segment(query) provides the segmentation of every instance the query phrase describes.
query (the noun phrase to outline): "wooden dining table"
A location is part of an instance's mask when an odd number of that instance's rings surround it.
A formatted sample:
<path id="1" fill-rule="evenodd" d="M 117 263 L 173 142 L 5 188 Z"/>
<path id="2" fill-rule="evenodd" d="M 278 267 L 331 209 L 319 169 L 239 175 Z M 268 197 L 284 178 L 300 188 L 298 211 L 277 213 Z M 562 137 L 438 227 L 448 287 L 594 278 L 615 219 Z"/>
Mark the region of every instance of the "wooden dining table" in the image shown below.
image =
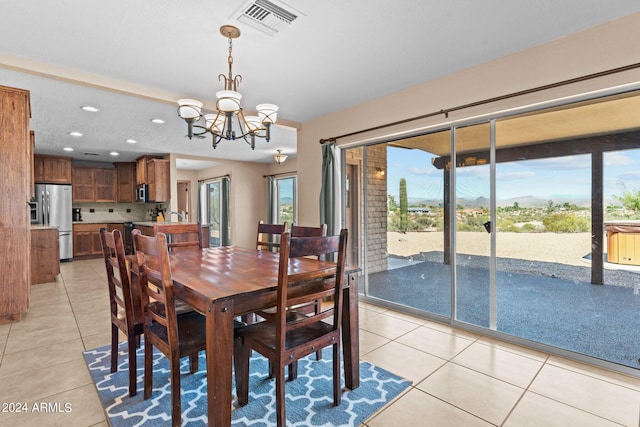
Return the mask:
<path id="1" fill-rule="evenodd" d="M 276 301 L 279 253 L 231 246 L 171 252 L 170 259 L 175 295 L 206 316 L 206 359 L 208 422 L 210 426 L 230 426 L 232 407 L 232 366 L 234 331 L 234 318 L 274 306 Z M 359 270 L 356 266 L 347 266 L 345 270 L 347 277 L 343 291 L 344 299 L 342 321 L 342 334 L 345 386 L 350 389 L 359 387 L 359 351 L 358 292 L 355 275 Z M 289 274 L 326 269 L 336 266 L 332 262 L 306 258 L 292 258 L 289 264 Z M 295 286 L 306 286 L 303 282 Z"/>

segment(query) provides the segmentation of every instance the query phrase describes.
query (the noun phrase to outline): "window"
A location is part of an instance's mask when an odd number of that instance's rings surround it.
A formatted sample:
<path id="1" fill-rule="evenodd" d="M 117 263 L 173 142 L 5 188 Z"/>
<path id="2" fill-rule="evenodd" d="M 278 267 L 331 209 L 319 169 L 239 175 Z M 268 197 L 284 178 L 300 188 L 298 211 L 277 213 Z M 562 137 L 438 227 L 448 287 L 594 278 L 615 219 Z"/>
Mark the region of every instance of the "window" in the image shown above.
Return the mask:
<path id="1" fill-rule="evenodd" d="M 269 201 L 270 205 L 269 209 L 270 215 L 269 221 L 273 223 L 282 223 L 286 222 L 291 225 L 297 222 L 297 176 L 289 176 L 280 178 L 270 177 L 270 192 L 271 196 Z"/>
<path id="2" fill-rule="evenodd" d="M 201 183 L 200 187 L 199 202 L 200 222 L 203 224 L 209 224 L 209 242 L 210 246 L 226 246 L 230 245 L 229 220 L 229 178 L 223 176 L 223 178 Z"/>

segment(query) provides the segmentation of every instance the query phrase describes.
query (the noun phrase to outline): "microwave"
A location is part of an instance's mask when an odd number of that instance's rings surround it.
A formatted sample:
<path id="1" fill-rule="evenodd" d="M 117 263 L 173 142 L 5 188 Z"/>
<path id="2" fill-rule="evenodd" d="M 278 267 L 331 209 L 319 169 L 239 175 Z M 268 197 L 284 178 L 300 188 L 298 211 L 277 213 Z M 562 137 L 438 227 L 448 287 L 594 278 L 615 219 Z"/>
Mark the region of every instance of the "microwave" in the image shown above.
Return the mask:
<path id="1" fill-rule="evenodd" d="M 28 203 L 30 210 L 30 223 L 33 224 L 37 224 L 41 222 L 40 215 L 39 206 L 38 202 L 32 201 L 30 202 L 28 202 Z"/>
<path id="2" fill-rule="evenodd" d="M 148 185 L 146 184 L 142 184 L 138 186 L 136 190 L 136 194 L 135 198 L 136 202 L 142 203 L 149 202 L 149 198 Z"/>

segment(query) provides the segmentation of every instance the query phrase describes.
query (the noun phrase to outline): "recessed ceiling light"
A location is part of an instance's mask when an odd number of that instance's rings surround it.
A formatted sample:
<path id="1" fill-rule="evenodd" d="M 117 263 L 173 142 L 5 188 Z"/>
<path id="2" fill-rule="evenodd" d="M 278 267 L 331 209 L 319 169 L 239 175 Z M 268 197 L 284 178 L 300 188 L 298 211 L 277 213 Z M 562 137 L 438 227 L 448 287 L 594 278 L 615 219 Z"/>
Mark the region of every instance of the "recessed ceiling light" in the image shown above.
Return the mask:
<path id="1" fill-rule="evenodd" d="M 109 153 L 111 154 L 109 155 L 114 156 L 118 156 L 119 154 L 119 153 L 114 151 Z"/>
<path id="2" fill-rule="evenodd" d="M 133 144 L 137 143 L 137 140 L 131 139 L 127 139 L 126 142 L 129 143 Z"/>
<path id="3" fill-rule="evenodd" d="M 68 134 L 75 137 L 79 137 L 83 136 L 83 134 L 79 132 L 75 131 L 71 132 Z"/>
<path id="4" fill-rule="evenodd" d="M 63 150 L 66 151 L 70 152 L 74 151 L 74 149 L 70 147 L 64 147 Z"/>
<path id="5" fill-rule="evenodd" d="M 158 124 L 164 124 L 165 122 L 164 120 L 157 118 L 153 118 L 155 119 L 151 119 L 152 122 Z"/>
<path id="6" fill-rule="evenodd" d="M 93 112 L 98 112 L 99 110 L 98 108 L 91 106 L 83 106 L 81 107 L 84 111 Z"/>

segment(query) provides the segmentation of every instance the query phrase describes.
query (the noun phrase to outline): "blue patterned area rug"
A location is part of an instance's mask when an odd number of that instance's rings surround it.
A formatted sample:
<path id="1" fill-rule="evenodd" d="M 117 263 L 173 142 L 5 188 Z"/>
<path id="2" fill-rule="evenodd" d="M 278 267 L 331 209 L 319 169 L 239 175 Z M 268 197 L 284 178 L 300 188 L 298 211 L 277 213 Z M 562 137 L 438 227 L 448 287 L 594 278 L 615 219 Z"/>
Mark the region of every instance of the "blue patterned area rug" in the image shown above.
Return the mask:
<path id="1" fill-rule="evenodd" d="M 354 390 L 344 389 L 341 406 L 333 407 L 332 380 L 332 353 L 330 348 L 326 348 L 320 361 L 315 361 L 315 354 L 299 361 L 298 379 L 286 383 L 287 426 L 358 426 L 384 405 L 409 387 L 410 382 L 365 361 L 360 362 L 360 387 Z M 162 426 L 171 425 L 169 375 L 168 360 L 155 349 L 154 356 L 153 394 L 149 400 L 143 400 L 143 345 L 137 350 L 138 378 L 138 394 L 133 397 L 128 397 L 128 366 L 125 343 L 121 343 L 118 372 L 110 374 L 110 352 L 108 346 L 84 352 L 84 357 L 112 426 L 116 427 L 135 426 Z M 275 426 L 275 380 L 269 380 L 266 375 L 269 362 L 254 351 L 250 366 L 249 404 L 241 408 L 234 408 L 232 412 L 232 426 Z M 183 359 L 181 364 L 182 410 L 182 426 L 207 426 L 205 355 L 201 352 L 199 361 L 200 371 L 190 375 L 188 368 L 188 358 Z M 235 382 L 232 396 L 235 403 Z"/>

